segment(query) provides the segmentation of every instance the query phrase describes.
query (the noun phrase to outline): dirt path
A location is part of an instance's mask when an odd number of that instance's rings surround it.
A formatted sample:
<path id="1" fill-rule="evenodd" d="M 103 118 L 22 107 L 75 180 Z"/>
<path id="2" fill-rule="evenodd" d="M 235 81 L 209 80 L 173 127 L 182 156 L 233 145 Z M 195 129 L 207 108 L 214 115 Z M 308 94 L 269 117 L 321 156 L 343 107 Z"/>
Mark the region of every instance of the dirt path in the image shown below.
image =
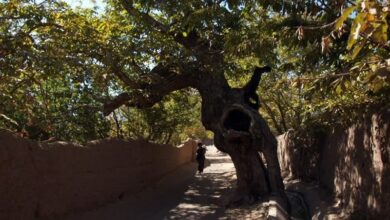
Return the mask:
<path id="1" fill-rule="evenodd" d="M 234 167 L 229 157 L 220 153 L 213 147 L 209 145 L 206 155 L 206 167 L 203 174 L 196 174 L 196 163 L 186 165 L 171 173 L 155 184 L 151 187 L 137 194 L 101 208 L 74 216 L 70 216 L 65 219 L 70 220 L 113 220 L 146 219 L 150 220 L 155 219 L 236 219 L 240 216 L 246 218 L 264 216 L 264 210 L 249 209 L 231 210 L 226 211 L 222 206 L 235 180 L 235 176 Z"/>

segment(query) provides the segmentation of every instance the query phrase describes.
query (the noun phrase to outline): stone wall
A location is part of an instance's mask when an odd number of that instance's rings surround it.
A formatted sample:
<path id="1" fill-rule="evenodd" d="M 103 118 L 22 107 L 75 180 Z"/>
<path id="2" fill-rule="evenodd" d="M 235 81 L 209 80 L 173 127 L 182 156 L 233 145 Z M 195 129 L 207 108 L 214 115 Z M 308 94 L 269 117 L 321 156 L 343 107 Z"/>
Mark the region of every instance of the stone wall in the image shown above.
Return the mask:
<path id="1" fill-rule="evenodd" d="M 195 148 L 193 143 L 186 144 L 180 148 L 164 145 L 151 144 L 141 141 L 126 141 L 115 139 L 93 141 L 84 146 L 64 142 L 46 143 L 40 143 L 25 139 L 6 131 L 0 131 L 0 219 L 4 220 L 8 219 L 17 220 L 54 218 L 65 214 L 94 208 L 122 198 L 149 185 L 177 167 L 192 160 Z"/>
<path id="2" fill-rule="evenodd" d="M 333 193 L 341 206 L 350 213 L 351 218 L 356 217 L 359 219 L 386 219 L 390 214 L 390 204 L 388 200 L 390 195 L 390 110 L 385 110 L 378 113 L 368 115 L 360 122 L 345 129 L 341 128 L 335 128 L 327 134 L 315 137 L 308 135 L 297 135 L 292 131 L 278 137 L 279 145 L 278 154 L 281 165 L 283 176 L 290 178 L 297 178 L 307 181 L 316 181 L 323 187 Z"/>

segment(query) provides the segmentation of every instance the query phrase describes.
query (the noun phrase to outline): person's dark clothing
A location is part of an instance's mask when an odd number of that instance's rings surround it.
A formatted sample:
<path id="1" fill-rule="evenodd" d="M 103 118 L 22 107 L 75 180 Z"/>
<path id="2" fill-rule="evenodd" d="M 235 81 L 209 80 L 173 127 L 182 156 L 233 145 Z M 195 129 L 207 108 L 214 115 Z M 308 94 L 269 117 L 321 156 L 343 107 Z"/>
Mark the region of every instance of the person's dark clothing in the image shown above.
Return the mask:
<path id="1" fill-rule="evenodd" d="M 199 147 L 196 152 L 196 159 L 198 163 L 198 169 L 199 173 L 202 173 L 204 168 L 205 159 L 205 155 L 206 149 L 202 147 Z"/>

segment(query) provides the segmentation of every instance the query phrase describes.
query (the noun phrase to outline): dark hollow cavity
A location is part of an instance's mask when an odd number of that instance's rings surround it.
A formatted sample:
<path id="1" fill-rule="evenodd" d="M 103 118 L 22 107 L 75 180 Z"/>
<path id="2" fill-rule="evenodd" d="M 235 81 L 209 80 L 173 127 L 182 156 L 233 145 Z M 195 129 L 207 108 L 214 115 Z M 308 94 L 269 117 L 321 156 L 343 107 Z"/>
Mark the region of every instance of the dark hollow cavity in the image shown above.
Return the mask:
<path id="1" fill-rule="evenodd" d="M 235 110 L 230 111 L 224 121 L 224 123 L 223 125 L 226 130 L 230 130 L 231 129 L 236 131 L 249 132 L 250 125 L 251 121 L 251 118 L 247 114 L 240 110 L 235 109 Z"/>

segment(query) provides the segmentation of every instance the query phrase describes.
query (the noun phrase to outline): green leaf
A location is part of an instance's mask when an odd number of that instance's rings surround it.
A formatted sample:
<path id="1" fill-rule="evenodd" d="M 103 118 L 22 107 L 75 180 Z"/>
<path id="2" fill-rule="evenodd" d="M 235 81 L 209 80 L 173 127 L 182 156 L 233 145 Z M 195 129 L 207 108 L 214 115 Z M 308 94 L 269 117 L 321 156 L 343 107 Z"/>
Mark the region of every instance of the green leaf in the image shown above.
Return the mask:
<path id="1" fill-rule="evenodd" d="M 351 57 L 353 59 L 357 58 L 356 57 L 364 46 L 364 45 L 366 41 L 362 42 L 360 42 L 356 45 L 355 46 L 352 52 Z"/>
<path id="2" fill-rule="evenodd" d="M 336 92 L 339 96 L 341 94 L 343 90 L 341 84 L 339 84 L 336 88 Z"/>
<path id="3" fill-rule="evenodd" d="M 359 34 L 363 25 L 364 25 L 366 16 L 367 16 L 367 13 L 359 13 L 355 19 L 352 25 L 352 26 L 348 41 L 347 49 L 350 50 L 354 45 L 356 43 L 359 36 Z"/>
<path id="4" fill-rule="evenodd" d="M 374 72 L 370 72 L 369 74 L 365 76 L 363 83 L 367 84 L 368 83 L 372 82 L 376 77 L 377 76 Z"/>
<path id="5" fill-rule="evenodd" d="M 376 42 L 386 44 L 388 40 L 388 37 L 387 33 L 388 29 L 388 25 L 385 20 L 385 22 L 378 27 L 373 33 L 372 37 Z"/>
<path id="6" fill-rule="evenodd" d="M 348 17 L 357 7 L 356 5 L 354 6 L 352 6 L 344 10 L 343 13 L 338 20 L 335 25 L 335 29 L 337 30 L 341 27 L 344 22 Z"/>
<path id="7" fill-rule="evenodd" d="M 379 80 L 375 80 L 374 82 L 373 80 L 371 87 L 372 91 L 376 92 L 380 91 L 384 86 L 383 83 L 383 81 Z"/>

